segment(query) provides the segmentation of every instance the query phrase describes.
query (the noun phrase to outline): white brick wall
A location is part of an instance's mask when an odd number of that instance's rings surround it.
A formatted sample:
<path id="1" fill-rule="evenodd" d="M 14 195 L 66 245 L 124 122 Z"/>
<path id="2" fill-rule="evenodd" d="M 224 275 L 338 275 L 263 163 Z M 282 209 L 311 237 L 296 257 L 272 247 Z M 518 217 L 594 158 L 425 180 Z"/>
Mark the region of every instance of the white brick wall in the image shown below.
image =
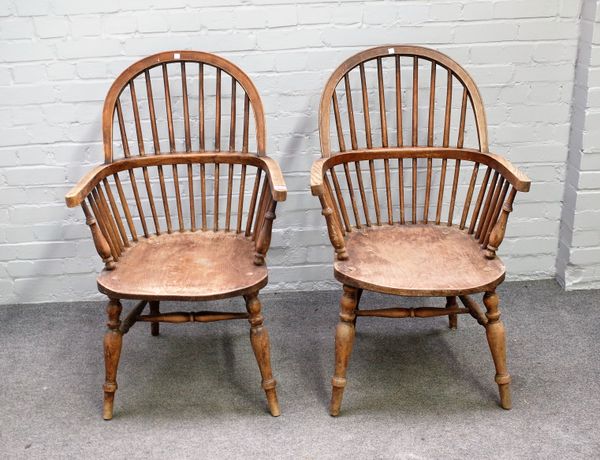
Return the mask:
<path id="1" fill-rule="evenodd" d="M 384 43 L 410 43 L 433 46 L 464 64 L 479 84 L 488 113 L 492 148 L 525 169 L 534 181 L 531 193 L 519 196 L 501 252 L 512 279 L 553 277 L 555 273 L 570 126 L 581 0 L 413 0 L 409 1 L 173 0 L 0 0 L 0 240 L 0 303 L 98 299 L 94 280 L 100 265 L 79 209 L 69 210 L 63 204 L 63 195 L 85 170 L 102 161 L 100 118 L 103 98 L 112 81 L 123 69 L 140 57 L 167 49 L 199 49 L 217 53 L 239 64 L 254 79 L 265 102 L 269 152 L 280 162 L 290 188 L 289 200 L 279 208 L 270 258 L 270 289 L 311 289 L 338 286 L 332 279 L 331 253 L 318 203 L 308 192 L 308 173 L 312 161 L 318 157 L 317 109 L 321 90 L 329 74 L 344 58 L 364 48 Z M 593 146 L 600 146 L 599 136 L 588 127 L 581 141 L 587 145 L 579 186 L 581 231 L 573 232 L 573 242 L 593 249 L 571 255 L 583 265 L 598 252 L 598 238 L 591 223 L 599 217 L 583 211 L 594 207 L 593 194 L 598 182 L 599 160 Z M 600 68 L 590 68 L 589 80 L 599 80 L 587 103 L 600 107 Z M 598 264 L 585 276 L 600 277 Z M 598 117 L 591 108 L 587 114 L 590 123 Z"/>
<path id="2" fill-rule="evenodd" d="M 600 93 L 600 9 L 597 0 L 584 0 L 581 18 L 581 27 L 575 76 L 570 143 L 560 235 L 557 273 L 559 281 L 566 289 L 600 288 L 600 101 L 598 97 Z"/>

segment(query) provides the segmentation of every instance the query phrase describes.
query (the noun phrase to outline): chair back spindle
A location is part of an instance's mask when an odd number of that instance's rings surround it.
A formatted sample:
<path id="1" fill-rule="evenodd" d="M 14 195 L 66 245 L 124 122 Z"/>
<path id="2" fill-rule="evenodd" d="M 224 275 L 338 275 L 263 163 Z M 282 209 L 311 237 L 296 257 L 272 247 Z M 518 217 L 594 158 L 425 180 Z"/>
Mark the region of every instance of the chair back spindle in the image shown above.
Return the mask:
<path id="1" fill-rule="evenodd" d="M 353 230 L 387 225 L 422 224 L 456 226 L 472 235 L 486 249 L 490 241 L 491 233 L 521 185 L 507 180 L 500 175 L 488 152 L 487 125 L 481 97 L 473 80 L 463 68 L 447 56 L 434 50 L 413 46 L 383 46 L 364 51 L 349 58 L 336 69 L 328 81 L 322 96 L 320 110 L 320 135 L 322 155 L 327 160 L 323 180 L 326 197 L 324 203 L 331 212 L 331 220 L 337 224 L 342 235 Z M 485 174 L 480 171 L 482 163 L 486 167 Z"/>
<path id="2" fill-rule="evenodd" d="M 209 53 L 186 51 L 173 51 L 150 56 L 130 66 L 113 83 L 106 98 L 103 113 L 104 162 L 111 167 L 111 173 L 102 178 L 90 191 L 82 205 L 93 232 L 102 237 L 103 258 L 113 266 L 125 250 L 140 239 L 175 232 L 213 231 L 239 234 L 261 242 L 257 251 L 257 261 L 263 257 L 268 247 L 266 237 L 260 238 L 262 219 L 274 215 L 274 199 L 269 190 L 269 176 L 262 173 L 266 166 L 257 160 L 265 156 L 264 111 L 257 90 L 246 74 L 229 61 Z"/>

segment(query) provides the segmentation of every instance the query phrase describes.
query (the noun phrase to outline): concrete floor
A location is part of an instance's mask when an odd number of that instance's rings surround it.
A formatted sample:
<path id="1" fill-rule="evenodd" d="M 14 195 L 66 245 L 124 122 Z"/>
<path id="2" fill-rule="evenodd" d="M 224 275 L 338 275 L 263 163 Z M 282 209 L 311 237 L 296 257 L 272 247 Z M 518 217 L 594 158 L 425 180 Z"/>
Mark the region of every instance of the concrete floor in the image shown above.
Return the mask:
<path id="1" fill-rule="evenodd" d="M 505 283 L 499 291 L 508 337 L 509 368 L 513 377 L 513 410 L 499 409 L 493 367 L 483 328 L 467 315 L 460 316 L 458 331 L 447 329 L 447 318 L 401 319 L 360 318 L 341 416 L 333 419 L 327 413 L 333 357 L 333 331 L 337 318 L 339 292 L 303 292 L 262 295 L 265 317 L 271 336 L 273 365 L 283 414 L 278 419 L 268 415 L 245 321 L 208 324 L 161 325 L 161 337 L 150 337 L 148 324 L 136 324 L 125 338 L 113 421 L 101 420 L 103 369 L 101 338 L 105 329 L 104 304 L 85 303 L 0 306 L 0 457 L 9 458 L 412 458 L 600 458 L 600 291 L 563 292 L 553 281 Z M 402 299 L 365 293 L 362 308 L 404 305 L 444 305 L 444 299 Z M 244 310 L 241 298 L 207 305 Z M 169 304 L 164 309 L 198 310 L 198 306 Z"/>

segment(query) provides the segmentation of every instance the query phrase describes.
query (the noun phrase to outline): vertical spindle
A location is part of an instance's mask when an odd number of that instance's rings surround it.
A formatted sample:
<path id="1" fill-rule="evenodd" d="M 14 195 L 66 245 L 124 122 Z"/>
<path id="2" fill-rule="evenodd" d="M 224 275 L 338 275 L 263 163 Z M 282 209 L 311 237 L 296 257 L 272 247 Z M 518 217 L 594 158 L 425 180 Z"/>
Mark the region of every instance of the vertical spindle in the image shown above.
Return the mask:
<path id="1" fill-rule="evenodd" d="M 348 109 L 348 114 L 350 131 L 351 145 L 353 150 L 358 149 L 357 144 L 356 129 L 353 108 L 352 97 L 349 78 L 347 73 L 344 77 L 345 89 L 347 105 Z"/>
<path id="2" fill-rule="evenodd" d="M 413 82 L 412 115 L 412 146 L 414 147 L 418 145 L 418 88 L 418 59 L 415 55 L 413 58 Z"/>
<path id="3" fill-rule="evenodd" d="M 449 209 L 447 226 L 452 226 L 454 209 L 455 207 L 456 197 L 458 184 L 460 171 L 461 159 L 456 159 L 455 164 L 454 175 L 452 188 L 451 199 Z"/>
<path id="4" fill-rule="evenodd" d="M 236 139 L 235 141 L 236 133 L 236 93 L 237 83 L 235 79 L 231 76 L 231 95 L 230 118 L 229 143 L 229 151 L 231 152 L 235 151 Z"/>
<path id="5" fill-rule="evenodd" d="M 366 144 L 368 149 L 372 148 L 372 138 L 370 116 L 367 87 L 366 86 L 366 81 L 364 65 L 362 62 L 359 66 L 361 85 L 362 98 L 363 106 L 363 111 L 365 128 L 365 132 Z"/>
<path id="6" fill-rule="evenodd" d="M 463 208 L 463 211 L 459 228 L 462 230 L 464 229 L 468 215 L 476 182 L 479 167 L 479 163 L 475 163 L 473 169 L 465 201 Z"/>
<path id="7" fill-rule="evenodd" d="M 215 108 L 215 151 L 219 152 L 221 148 L 221 74 L 222 72 L 220 68 L 216 68 Z"/>
<path id="8" fill-rule="evenodd" d="M 205 112 L 204 89 L 204 64 L 199 62 L 199 149 L 201 152 L 205 151 Z M 203 229 L 205 229 L 205 225 L 203 223 Z"/>
<path id="9" fill-rule="evenodd" d="M 447 165 L 447 159 L 443 157 L 442 162 L 440 177 L 436 214 L 436 225 L 439 225 L 441 221 L 441 216 L 443 205 L 443 198 L 445 187 L 445 180 Z"/>
<path id="10" fill-rule="evenodd" d="M 382 60 L 379 56 L 377 59 L 378 88 L 379 102 L 380 115 L 381 133 L 381 137 L 382 147 L 386 148 L 388 145 L 387 120 L 387 115 L 385 101 L 384 86 L 382 64 Z"/>
<path id="11" fill-rule="evenodd" d="M 397 141 L 397 146 L 402 148 L 403 144 L 403 137 L 402 114 L 402 98 L 401 93 L 402 89 L 401 84 L 401 77 L 400 56 L 396 54 L 395 59 L 395 85 L 396 93 L 395 91 L 396 101 L 396 119 Z"/>

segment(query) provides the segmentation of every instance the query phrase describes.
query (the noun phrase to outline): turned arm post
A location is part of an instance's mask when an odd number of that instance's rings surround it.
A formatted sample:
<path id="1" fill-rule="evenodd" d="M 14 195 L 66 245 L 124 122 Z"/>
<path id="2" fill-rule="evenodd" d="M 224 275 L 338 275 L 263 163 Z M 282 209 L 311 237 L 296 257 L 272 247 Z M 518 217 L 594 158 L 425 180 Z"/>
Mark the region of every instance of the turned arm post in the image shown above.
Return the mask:
<path id="1" fill-rule="evenodd" d="M 313 163 L 311 170 L 311 191 L 313 195 L 318 197 L 322 208 L 322 214 L 325 218 L 327 226 L 330 241 L 335 250 L 338 260 L 348 260 L 348 255 L 345 246 L 344 239 L 344 235 L 340 226 L 338 225 L 339 221 L 334 214 L 331 202 L 331 190 L 326 179 L 324 166 L 326 159 L 322 158 Z"/>
<path id="2" fill-rule="evenodd" d="M 273 221 L 276 217 L 275 212 L 277 204 L 277 201 L 273 200 L 271 194 L 269 193 L 264 197 L 267 202 L 266 207 L 266 211 L 264 214 L 263 221 L 259 226 L 259 231 L 255 243 L 255 250 L 254 265 L 264 265 L 265 261 L 265 257 L 269 248 L 271 240 Z"/>
<path id="3" fill-rule="evenodd" d="M 86 218 L 86 224 L 90 227 L 95 247 L 102 260 L 104 262 L 106 270 L 113 270 L 115 266 L 110 247 L 106 239 L 102 233 L 93 215 L 85 201 L 81 201 L 81 205 Z"/>
<path id="4" fill-rule="evenodd" d="M 502 208 L 501 214 L 494 226 L 490 234 L 488 244 L 485 250 L 485 257 L 489 259 L 494 259 L 497 251 L 504 238 L 508 219 L 510 212 L 512 212 L 513 208 L 512 206 L 516 195 L 516 189 L 512 188 L 510 193 L 503 205 Z"/>
<path id="5" fill-rule="evenodd" d="M 318 197 L 320 201 L 322 209 L 322 214 L 325 218 L 327 226 L 329 238 L 335 250 L 338 260 L 348 260 L 348 255 L 345 246 L 344 238 L 341 230 L 338 225 L 337 220 L 335 219 L 333 210 L 325 193 L 321 193 Z"/>

